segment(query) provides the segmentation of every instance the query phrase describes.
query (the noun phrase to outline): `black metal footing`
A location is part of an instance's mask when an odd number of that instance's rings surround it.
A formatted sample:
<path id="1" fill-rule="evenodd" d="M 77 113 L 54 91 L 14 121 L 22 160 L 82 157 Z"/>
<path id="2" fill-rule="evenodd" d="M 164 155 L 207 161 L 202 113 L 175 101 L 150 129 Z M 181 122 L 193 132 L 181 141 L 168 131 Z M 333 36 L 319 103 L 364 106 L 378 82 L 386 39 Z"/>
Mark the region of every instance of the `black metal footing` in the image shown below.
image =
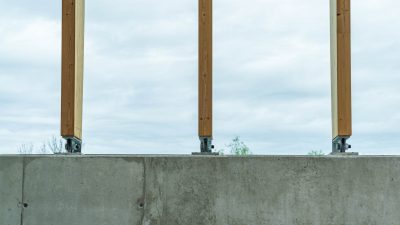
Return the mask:
<path id="1" fill-rule="evenodd" d="M 71 153 L 80 154 L 82 149 L 82 141 L 79 139 L 75 137 L 64 137 L 64 138 L 66 141 L 65 148 L 68 153 Z"/>
<path id="2" fill-rule="evenodd" d="M 191 153 L 194 155 L 219 155 L 219 153 L 213 153 L 212 150 L 214 149 L 214 145 L 212 145 L 212 137 L 200 137 L 200 148 L 201 152 L 200 153 L 196 152 L 197 153 Z"/>
<path id="3" fill-rule="evenodd" d="M 347 139 L 351 138 L 349 137 L 339 136 L 334 139 L 333 138 L 332 145 L 332 152 L 333 154 L 338 153 L 346 153 L 347 150 L 351 148 L 351 145 L 347 143 Z"/>

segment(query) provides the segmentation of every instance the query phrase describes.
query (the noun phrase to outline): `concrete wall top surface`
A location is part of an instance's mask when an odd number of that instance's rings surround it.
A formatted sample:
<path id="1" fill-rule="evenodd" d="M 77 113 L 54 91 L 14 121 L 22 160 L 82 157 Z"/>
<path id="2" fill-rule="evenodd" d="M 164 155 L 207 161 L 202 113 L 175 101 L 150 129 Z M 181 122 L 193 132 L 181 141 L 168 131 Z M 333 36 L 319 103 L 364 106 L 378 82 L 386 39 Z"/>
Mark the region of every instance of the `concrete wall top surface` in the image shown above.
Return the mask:
<path id="1" fill-rule="evenodd" d="M 357 225 L 362 224 L 391 225 L 400 224 L 400 156 L 250 156 L 246 157 L 214 156 L 120 155 L 51 155 L 47 156 L 35 155 L 26 156 L 6 155 L 0 157 L 0 225 L 129 225 L 249 225 L 288 225 L 292 224 L 305 225 Z"/>

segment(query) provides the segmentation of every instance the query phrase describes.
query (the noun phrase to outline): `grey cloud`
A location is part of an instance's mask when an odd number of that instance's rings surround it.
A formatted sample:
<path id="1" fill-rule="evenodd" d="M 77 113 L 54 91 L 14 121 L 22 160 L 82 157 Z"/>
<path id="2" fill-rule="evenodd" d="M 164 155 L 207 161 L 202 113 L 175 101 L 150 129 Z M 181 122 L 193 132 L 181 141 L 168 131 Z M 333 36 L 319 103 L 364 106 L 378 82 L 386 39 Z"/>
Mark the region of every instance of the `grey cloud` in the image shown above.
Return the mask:
<path id="1" fill-rule="evenodd" d="M 222 0 L 214 2 L 214 49 L 215 145 L 223 149 L 233 136 L 239 135 L 256 154 L 304 154 L 311 150 L 330 150 L 329 12 L 327 1 L 314 0 L 303 2 L 292 0 Z M 197 124 L 197 2 L 186 0 L 161 1 L 157 0 L 96 0 L 86 0 L 86 46 L 84 133 L 86 153 L 188 153 L 198 150 Z M 0 8 L 10 9 L 0 16 L 0 141 L 7 144 L 0 147 L 1 153 L 13 153 L 20 143 L 38 143 L 58 133 L 59 122 L 61 1 L 42 0 L 34 2 L 20 1 L 0 1 Z M 399 74 L 400 31 L 395 28 L 400 16 L 396 10 L 399 3 L 392 0 L 368 0 L 360 2 L 353 1 L 353 74 L 354 136 L 351 141 L 357 152 L 372 154 L 397 154 L 400 118 L 396 103 L 399 99 Z M 386 13 L 377 14 L 378 10 Z"/>

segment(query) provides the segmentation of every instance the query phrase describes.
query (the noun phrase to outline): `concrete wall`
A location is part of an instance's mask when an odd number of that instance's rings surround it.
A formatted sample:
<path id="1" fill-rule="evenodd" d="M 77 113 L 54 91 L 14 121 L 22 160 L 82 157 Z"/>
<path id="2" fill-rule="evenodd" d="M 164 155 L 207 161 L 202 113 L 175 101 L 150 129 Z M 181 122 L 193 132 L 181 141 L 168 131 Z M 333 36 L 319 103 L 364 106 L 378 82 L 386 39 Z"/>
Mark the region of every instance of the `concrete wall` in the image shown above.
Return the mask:
<path id="1" fill-rule="evenodd" d="M 1 156 L 0 161 L 0 225 L 246 225 L 367 225 L 400 225 L 400 157 L 365 157 L 357 156 L 307 157 L 280 157 L 274 156 L 244 157 L 132 156 Z"/>

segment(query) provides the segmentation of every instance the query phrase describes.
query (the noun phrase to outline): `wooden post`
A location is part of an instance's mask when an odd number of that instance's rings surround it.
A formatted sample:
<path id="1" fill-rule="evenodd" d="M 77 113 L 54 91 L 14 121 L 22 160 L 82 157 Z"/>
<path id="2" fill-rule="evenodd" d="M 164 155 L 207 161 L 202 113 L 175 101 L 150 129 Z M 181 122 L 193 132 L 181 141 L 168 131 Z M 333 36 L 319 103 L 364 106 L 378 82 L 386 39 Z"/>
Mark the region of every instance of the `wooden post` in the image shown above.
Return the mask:
<path id="1" fill-rule="evenodd" d="M 352 121 L 351 98 L 351 37 L 350 4 L 350 0 L 330 0 L 331 20 L 331 74 L 332 96 L 332 111 L 333 133 L 333 150 L 336 151 L 345 152 L 350 146 L 345 142 L 352 134 Z"/>
<path id="2" fill-rule="evenodd" d="M 67 139 L 67 150 L 70 152 L 80 152 L 82 136 L 82 110 L 83 88 L 83 74 L 84 52 L 84 17 L 85 5 L 84 0 L 62 0 L 62 83 L 61 106 L 61 136 Z"/>
<path id="3" fill-rule="evenodd" d="M 212 129 L 212 59 L 212 12 L 212 0 L 199 0 L 199 70 L 199 84 L 198 82 L 199 88 L 199 136 L 202 144 L 201 146 L 202 152 L 211 152 L 212 147 L 211 142 L 213 134 Z"/>

